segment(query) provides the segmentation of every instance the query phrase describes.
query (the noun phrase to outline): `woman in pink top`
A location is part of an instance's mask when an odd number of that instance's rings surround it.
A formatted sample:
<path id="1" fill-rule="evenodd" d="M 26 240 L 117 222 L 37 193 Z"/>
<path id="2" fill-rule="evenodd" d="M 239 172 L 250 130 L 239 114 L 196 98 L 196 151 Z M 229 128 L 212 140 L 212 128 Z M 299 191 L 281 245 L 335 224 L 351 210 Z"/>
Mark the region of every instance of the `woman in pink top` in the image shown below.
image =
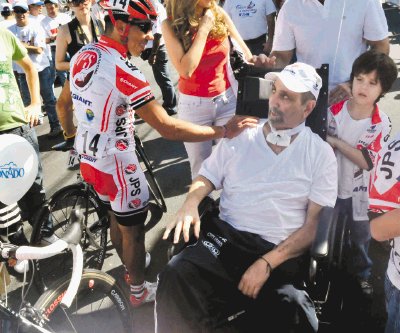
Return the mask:
<path id="1" fill-rule="evenodd" d="M 166 5 L 168 19 L 164 21 L 162 27 L 163 35 L 169 56 L 180 76 L 178 86 L 180 94 L 178 104 L 178 118 L 202 125 L 223 125 L 235 114 L 237 84 L 234 78 L 229 62 L 229 45 L 228 35 L 235 39 L 242 49 L 247 60 L 251 61 L 252 55 L 240 36 L 232 21 L 222 8 L 218 6 L 216 0 L 167 0 Z M 202 162 L 212 153 L 212 141 L 197 143 L 184 143 L 189 158 L 193 180 L 197 175 Z"/>

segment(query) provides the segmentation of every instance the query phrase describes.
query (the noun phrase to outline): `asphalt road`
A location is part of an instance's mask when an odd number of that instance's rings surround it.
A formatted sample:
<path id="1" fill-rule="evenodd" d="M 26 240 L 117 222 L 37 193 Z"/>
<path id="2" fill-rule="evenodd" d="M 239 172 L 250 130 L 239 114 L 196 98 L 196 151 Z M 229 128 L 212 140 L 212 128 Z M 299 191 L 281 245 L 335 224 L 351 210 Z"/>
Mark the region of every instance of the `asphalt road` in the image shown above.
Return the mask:
<path id="1" fill-rule="evenodd" d="M 139 123 L 137 129 L 140 136 L 144 142 L 144 146 L 155 168 L 155 174 L 165 196 L 168 209 L 159 222 L 150 228 L 146 235 L 146 248 L 152 255 L 152 262 L 146 273 L 146 278 L 151 281 L 156 280 L 157 273 L 161 271 L 167 261 L 166 253 L 167 245 L 161 238 L 164 229 L 182 203 L 190 181 L 190 171 L 186 153 L 182 143 L 169 141 L 162 138 L 146 124 Z M 62 141 L 61 137 L 55 140 L 48 140 L 46 136 L 49 130 L 48 122 L 46 117 L 45 123 L 37 128 L 40 145 L 42 162 L 44 166 L 44 177 L 45 186 L 48 196 L 65 185 L 70 184 L 76 181 L 76 171 L 71 171 L 66 169 L 67 153 L 51 151 L 50 147 L 54 144 Z M 369 317 L 363 317 L 359 320 L 372 332 L 382 332 L 385 319 L 382 284 L 387 260 L 387 252 L 378 244 L 374 242 L 371 245 L 371 255 L 374 261 L 373 280 L 376 293 L 370 305 Z M 382 109 L 391 117 L 393 125 L 393 133 L 400 131 L 400 110 L 399 106 L 400 94 L 400 79 L 398 79 L 393 87 L 392 91 L 385 96 L 379 104 Z M 149 304 L 135 310 L 135 333 L 147 333 L 154 332 L 153 306 Z M 122 280 L 122 272 L 120 262 L 114 251 L 111 251 L 111 255 L 106 259 L 103 269 Z M 154 80 L 150 66 L 139 59 L 132 60 L 144 73 L 152 87 L 157 99 L 161 96 L 160 91 Z M 399 10 L 395 8 L 386 11 L 389 21 L 389 28 L 393 35 L 397 34 L 400 26 Z M 392 41 L 391 55 L 399 67 L 400 65 L 400 48 L 398 36 L 393 36 Z M 176 73 L 172 70 L 172 76 L 175 83 L 177 79 Z M 21 283 L 14 279 L 14 285 L 17 289 Z M 357 317 L 349 317 L 351 321 L 357 321 Z M 59 88 L 55 91 L 59 94 Z"/>

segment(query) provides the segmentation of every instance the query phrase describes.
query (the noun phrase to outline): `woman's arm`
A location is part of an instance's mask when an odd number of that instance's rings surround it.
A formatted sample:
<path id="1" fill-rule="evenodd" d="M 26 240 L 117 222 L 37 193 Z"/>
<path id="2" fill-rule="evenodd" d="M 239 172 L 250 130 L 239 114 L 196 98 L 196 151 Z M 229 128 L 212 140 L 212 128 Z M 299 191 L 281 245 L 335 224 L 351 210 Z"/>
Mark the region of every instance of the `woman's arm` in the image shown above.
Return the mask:
<path id="1" fill-rule="evenodd" d="M 207 10 L 199 23 L 199 28 L 191 46 L 187 52 L 185 52 L 182 43 L 175 34 L 172 26 L 169 20 L 164 20 L 162 24 L 162 32 L 170 59 L 181 77 L 189 79 L 197 67 L 201 59 L 208 35 L 213 26 L 215 21 L 214 16 L 211 10 Z"/>
<path id="2" fill-rule="evenodd" d="M 60 71 L 69 71 L 70 69 L 70 65 L 69 61 L 65 61 L 65 56 L 66 58 L 68 44 L 71 42 L 71 37 L 69 31 L 68 24 L 64 24 L 66 25 L 63 25 L 59 28 L 56 40 L 56 46 L 55 65 L 56 69 Z"/>
<path id="3" fill-rule="evenodd" d="M 229 32 L 231 36 L 232 37 L 233 37 L 240 46 L 244 53 L 245 58 L 250 63 L 253 57 L 253 56 L 251 52 L 243 40 L 235 26 L 233 22 L 227 13 L 221 8 L 219 8 L 224 17 L 224 19 L 228 27 Z"/>

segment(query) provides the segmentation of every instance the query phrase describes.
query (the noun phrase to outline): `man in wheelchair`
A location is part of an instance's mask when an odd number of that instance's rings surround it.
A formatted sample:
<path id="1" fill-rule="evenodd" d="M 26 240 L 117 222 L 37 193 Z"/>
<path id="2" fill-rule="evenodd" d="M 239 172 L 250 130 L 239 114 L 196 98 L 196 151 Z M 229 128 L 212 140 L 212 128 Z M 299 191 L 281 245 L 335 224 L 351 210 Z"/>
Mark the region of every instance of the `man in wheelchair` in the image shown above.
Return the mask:
<path id="1" fill-rule="evenodd" d="M 174 227 L 174 243 L 178 242 L 182 233 L 185 241 L 189 241 L 189 231 L 192 226 L 198 241 L 174 257 L 160 274 L 156 300 L 156 332 L 231 332 L 236 330 L 248 332 L 317 332 L 318 324 L 313 303 L 303 288 L 303 283 L 306 252 L 315 237 L 319 214 L 323 206 L 334 206 L 337 193 L 337 166 L 335 156 L 329 145 L 305 126 L 305 120 L 315 107 L 322 81 L 314 68 L 301 62 L 285 67 L 281 73 L 268 73 L 266 78 L 272 80 L 269 102 L 268 120 L 261 121 L 256 128 L 248 129 L 234 139 L 221 141 L 207 160 L 203 164 L 198 177 L 194 180 L 184 203 L 178 212 L 175 221 L 168 225 L 164 235 L 165 240 Z M 200 222 L 197 208 L 200 202 L 214 190 L 221 190 L 219 218 Z"/>

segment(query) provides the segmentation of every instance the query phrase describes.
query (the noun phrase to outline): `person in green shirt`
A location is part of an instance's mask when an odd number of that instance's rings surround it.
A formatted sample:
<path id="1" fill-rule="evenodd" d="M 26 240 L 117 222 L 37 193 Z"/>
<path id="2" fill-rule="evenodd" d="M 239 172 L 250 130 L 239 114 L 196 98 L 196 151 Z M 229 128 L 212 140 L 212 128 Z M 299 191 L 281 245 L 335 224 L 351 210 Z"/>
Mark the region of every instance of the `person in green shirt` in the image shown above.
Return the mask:
<path id="1" fill-rule="evenodd" d="M 40 207 L 45 200 L 45 191 L 43 187 L 43 172 L 40 160 L 39 146 L 34 126 L 38 125 L 41 113 L 41 106 L 39 80 L 38 73 L 29 57 L 26 49 L 12 33 L 4 28 L 0 28 L 0 45 L 2 45 L 2 50 L 0 54 L 0 135 L 7 134 L 13 134 L 21 136 L 31 143 L 37 154 L 39 163 L 38 172 L 35 182 L 18 204 L 22 214 L 22 218 L 32 224 L 35 211 Z M 24 108 L 22 100 L 13 71 L 12 64 L 14 60 L 25 72 L 31 98 L 31 104 Z M 51 224 L 50 220 L 46 235 L 49 241 L 54 238 Z M 0 210 L 6 206 L 0 202 Z"/>

